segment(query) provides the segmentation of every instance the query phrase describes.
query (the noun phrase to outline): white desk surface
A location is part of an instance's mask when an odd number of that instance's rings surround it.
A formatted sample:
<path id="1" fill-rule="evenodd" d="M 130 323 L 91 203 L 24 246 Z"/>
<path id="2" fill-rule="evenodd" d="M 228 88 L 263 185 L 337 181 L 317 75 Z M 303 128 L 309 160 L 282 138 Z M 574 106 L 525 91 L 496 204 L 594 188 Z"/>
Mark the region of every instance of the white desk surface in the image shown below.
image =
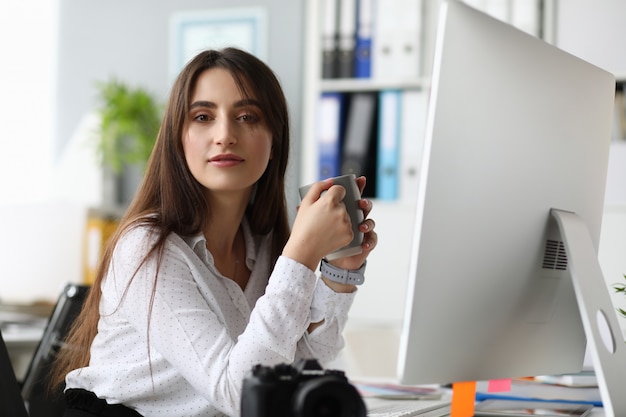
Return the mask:
<path id="1" fill-rule="evenodd" d="M 547 400 L 560 398 L 564 400 L 577 401 L 575 400 L 590 401 L 596 403 L 600 401 L 600 395 L 597 388 L 571 388 L 555 386 L 547 384 L 535 383 L 528 381 L 513 380 L 512 388 L 510 392 L 493 393 L 494 397 L 503 397 L 503 399 L 507 399 L 511 397 L 528 398 L 534 398 Z M 389 389 L 389 391 L 384 391 L 368 390 L 368 386 L 376 386 L 377 381 L 369 381 L 365 382 L 357 382 L 357 387 L 359 387 L 366 396 L 386 393 L 393 395 L 393 391 L 394 383 L 389 381 L 388 385 L 382 384 L 382 386 Z M 486 392 L 487 381 L 478 381 L 477 386 L 477 391 L 480 397 L 492 398 L 490 394 Z M 452 392 L 449 388 L 437 389 L 437 386 L 423 386 L 433 388 L 442 395 L 442 399 L 450 400 Z M 605 413 L 603 407 L 595 407 L 587 417 L 604 417 Z M 402 400 L 395 399 L 383 400 L 374 400 L 373 404 L 377 404 L 386 409 L 384 405 L 386 401 L 392 402 L 402 402 Z M 413 405 L 407 403 L 406 410 L 413 410 Z M 427 403 L 431 398 L 427 394 L 424 398 Z M 378 414 L 372 414 L 378 416 L 387 415 L 395 415 L 386 413 Z M 416 410 L 421 408 L 421 406 L 416 405 Z M 404 392 L 399 389 L 398 394 Z"/>

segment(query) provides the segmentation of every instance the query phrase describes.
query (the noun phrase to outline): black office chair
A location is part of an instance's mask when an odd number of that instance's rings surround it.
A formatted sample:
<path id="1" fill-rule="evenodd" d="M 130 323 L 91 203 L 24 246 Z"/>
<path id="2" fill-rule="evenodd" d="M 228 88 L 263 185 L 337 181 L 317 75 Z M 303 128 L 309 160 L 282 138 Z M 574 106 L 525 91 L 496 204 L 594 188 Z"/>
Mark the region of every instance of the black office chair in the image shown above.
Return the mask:
<path id="1" fill-rule="evenodd" d="M 29 417 L 22 397 L 20 393 L 20 388 L 9 356 L 8 351 L 0 330 L 0 416 L 7 417 Z"/>
<path id="2" fill-rule="evenodd" d="M 62 345 L 71 325 L 80 311 L 90 287 L 82 285 L 67 284 L 60 296 L 50 317 L 42 338 L 33 356 L 22 385 L 21 395 L 27 406 L 30 417 L 51 417 L 62 416 L 65 409 L 62 391 L 56 392 L 51 392 L 48 387 L 48 380 L 51 366 L 53 361 Z"/>

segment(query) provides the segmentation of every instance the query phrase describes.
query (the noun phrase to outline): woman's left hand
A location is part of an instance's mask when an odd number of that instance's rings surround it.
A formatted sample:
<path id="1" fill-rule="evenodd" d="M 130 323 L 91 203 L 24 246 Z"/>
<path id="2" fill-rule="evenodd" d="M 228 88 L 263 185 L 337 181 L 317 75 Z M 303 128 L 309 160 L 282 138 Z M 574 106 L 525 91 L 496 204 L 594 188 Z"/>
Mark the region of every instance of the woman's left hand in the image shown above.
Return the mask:
<path id="1" fill-rule="evenodd" d="M 355 255 L 330 261 L 331 264 L 342 269 L 355 270 L 361 267 L 372 250 L 376 247 L 378 239 L 375 230 L 375 223 L 373 219 L 367 218 L 372 209 L 372 202 L 368 199 L 361 199 L 358 204 L 364 213 L 364 220 L 359 227 L 360 231 L 364 233 L 363 240 L 361 246 L 362 252 Z M 324 281 L 337 292 L 349 292 L 353 291 L 355 287 L 349 284 L 341 284 L 333 282 L 329 280 Z M 362 176 L 357 179 L 357 184 L 361 193 L 362 193 L 366 183 L 366 178 Z"/>

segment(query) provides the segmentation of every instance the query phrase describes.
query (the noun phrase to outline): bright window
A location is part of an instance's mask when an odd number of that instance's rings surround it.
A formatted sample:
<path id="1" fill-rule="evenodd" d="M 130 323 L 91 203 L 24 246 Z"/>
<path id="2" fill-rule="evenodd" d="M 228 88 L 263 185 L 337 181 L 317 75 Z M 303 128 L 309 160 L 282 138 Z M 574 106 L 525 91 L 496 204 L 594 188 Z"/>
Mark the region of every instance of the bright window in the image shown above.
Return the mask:
<path id="1" fill-rule="evenodd" d="M 48 195 L 48 181 L 51 172 L 54 144 L 54 105 L 57 40 L 58 0 L 24 0 L 16 1 L 0 0 L 0 201 L 0 205 L 43 201 Z"/>

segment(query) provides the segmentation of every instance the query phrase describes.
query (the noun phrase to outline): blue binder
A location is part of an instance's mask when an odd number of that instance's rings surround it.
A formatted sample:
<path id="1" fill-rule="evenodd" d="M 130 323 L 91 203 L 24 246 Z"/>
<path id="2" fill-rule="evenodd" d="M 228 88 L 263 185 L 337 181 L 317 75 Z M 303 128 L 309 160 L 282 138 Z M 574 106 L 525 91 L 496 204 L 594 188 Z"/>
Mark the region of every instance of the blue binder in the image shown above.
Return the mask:
<path id="1" fill-rule="evenodd" d="M 399 169 L 400 124 L 401 104 L 401 91 L 397 90 L 384 90 L 379 93 L 379 121 L 378 144 L 377 177 L 377 198 L 384 200 L 394 200 L 398 198 Z"/>
<path id="2" fill-rule="evenodd" d="M 342 93 L 329 92 L 321 94 L 318 105 L 318 119 L 317 134 L 319 158 L 319 172 L 318 176 L 320 180 L 340 175 L 341 163 L 341 142 L 342 114 L 344 98 Z"/>
<path id="3" fill-rule="evenodd" d="M 374 16 L 373 11 L 373 0 L 358 0 L 357 11 L 357 27 L 355 53 L 354 68 L 354 74 L 355 78 L 371 78 L 372 43 L 373 21 Z"/>

